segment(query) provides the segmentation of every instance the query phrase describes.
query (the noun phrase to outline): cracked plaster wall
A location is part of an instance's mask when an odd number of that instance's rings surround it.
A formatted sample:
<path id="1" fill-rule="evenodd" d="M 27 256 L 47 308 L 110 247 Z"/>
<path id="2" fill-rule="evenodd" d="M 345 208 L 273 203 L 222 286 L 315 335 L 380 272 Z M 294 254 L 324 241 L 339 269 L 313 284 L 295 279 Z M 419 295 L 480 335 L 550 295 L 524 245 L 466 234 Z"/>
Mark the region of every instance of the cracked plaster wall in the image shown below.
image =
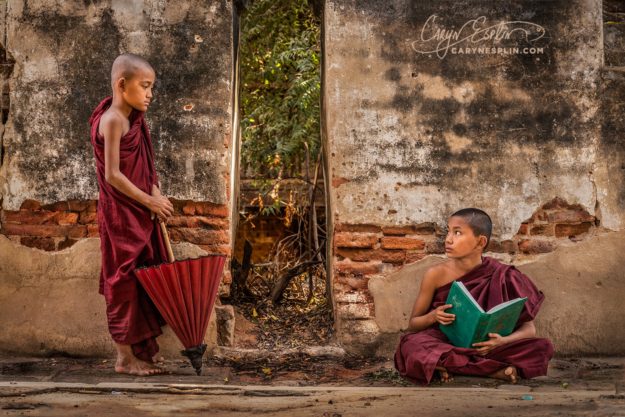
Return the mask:
<path id="1" fill-rule="evenodd" d="M 15 61 L 10 75 L 3 71 L 0 83 L 8 76 L 10 105 L 7 121 L 0 128 L 1 143 L 4 155 L 0 169 L 0 211 L 17 211 L 28 199 L 44 204 L 68 201 L 81 202 L 96 199 L 98 194 L 92 148 L 89 139 L 88 116 L 101 99 L 110 94 L 110 67 L 115 57 L 122 52 L 132 52 L 146 57 L 156 70 L 157 80 L 154 100 L 147 115 L 154 143 L 157 167 L 165 194 L 180 201 L 200 200 L 199 206 L 228 211 L 232 97 L 232 3 L 228 1 L 109 0 L 77 2 L 53 0 L 7 0 L 0 3 L 0 50 Z M 30 354 L 66 353 L 72 355 L 98 356 L 112 354 L 112 343 L 107 332 L 104 301 L 97 291 L 100 265 L 99 240 L 82 238 L 71 248 L 51 253 L 25 247 L 0 234 L 0 350 Z M 163 343 L 164 353 L 178 356 L 179 343 L 167 331 Z M 220 215 L 217 232 L 229 231 L 229 219 Z M 215 329 L 212 323 L 206 339 L 212 347 L 216 343 Z M 46 236 L 46 229 L 54 226 L 43 225 L 36 236 Z M 26 226 L 35 229 L 42 221 L 35 224 Z M 8 60 L 0 57 L 0 64 Z"/>
<path id="2" fill-rule="evenodd" d="M 503 258 L 523 265 L 548 296 L 538 323 L 541 335 L 553 338 L 559 354 L 622 354 L 621 345 L 612 343 L 625 337 L 618 320 L 604 320 L 618 313 L 625 277 L 616 266 L 624 261 L 616 245 L 621 239 L 625 220 L 625 151 L 622 145 L 625 62 L 606 68 L 604 58 L 602 4 L 601 0 L 457 1 L 361 0 L 327 1 L 324 18 L 324 70 L 323 101 L 331 186 L 329 190 L 332 213 L 330 221 L 342 235 L 368 238 L 376 227 L 417 226 L 434 222 L 443 227 L 450 212 L 463 207 L 483 207 L 494 219 L 494 238 L 502 241 L 513 237 L 538 208 L 557 197 L 588 212 L 599 228 L 573 240 L 585 240 L 582 244 L 563 239 L 552 254 Z M 336 299 L 338 338 L 357 352 L 391 355 L 416 296 L 420 275 L 437 257 L 424 254 L 421 262 L 401 268 L 365 257 L 389 255 L 373 243 L 365 252 L 356 249 L 331 257 L 334 287 L 344 292 Z M 457 52 L 459 48 L 526 47 L 543 48 L 533 54 Z M 507 38 L 495 25 L 512 21 L 520 29 Z M 495 32 L 492 38 L 471 37 L 475 29 L 491 26 Z M 594 309 L 588 322 L 578 309 Z M 409 244 L 422 236 L 404 237 Z M 621 55 L 610 52 L 611 62 Z"/>
<path id="3" fill-rule="evenodd" d="M 325 95 L 328 143 L 332 166 L 334 223 L 398 225 L 435 221 L 443 224 L 450 211 L 467 206 L 484 207 L 494 218 L 496 237 L 510 238 L 535 209 L 556 196 L 581 205 L 600 218 L 604 227 L 621 230 L 625 217 L 614 181 L 623 178 L 623 170 L 613 172 L 601 157 L 605 150 L 601 138 L 601 102 L 599 94 L 603 61 L 601 4 L 600 0 L 487 2 L 478 0 L 417 2 L 402 0 L 353 0 L 327 2 L 325 19 Z M 518 38 L 496 46 L 532 46 L 544 48 L 542 55 L 448 54 L 442 59 L 436 53 L 420 54 L 414 50 L 430 50 L 433 43 L 420 41 L 422 28 L 430 15 L 438 15 L 435 29 L 456 30 L 472 19 L 484 16 L 488 25 L 503 21 L 525 20 L 543 27 L 547 34 L 533 44 Z M 493 46 L 493 42 L 476 43 L 461 46 Z"/>
<path id="4" fill-rule="evenodd" d="M 92 199 L 98 197 L 87 119 L 99 100 L 110 94 L 110 64 L 120 52 L 133 52 L 146 57 L 156 69 L 157 77 L 155 99 L 147 115 L 154 142 L 157 166 L 166 195 L 182 200 L 198 200 L 224 204 L 228 202 L 231 124 L 232 4 L 225 0 L 216 1 L 114 0 L 91 2 L 64 2 L 49 0 L 7 0 L 0 21 L 3 46 L 16 60 L 10 83 L 11 107 L 3 138 L 6 155 L 0 174 L 0 196 L 3 200 L 2 209 L 16 210 L 26 198 L 46 203 L 75 199 Z"/>

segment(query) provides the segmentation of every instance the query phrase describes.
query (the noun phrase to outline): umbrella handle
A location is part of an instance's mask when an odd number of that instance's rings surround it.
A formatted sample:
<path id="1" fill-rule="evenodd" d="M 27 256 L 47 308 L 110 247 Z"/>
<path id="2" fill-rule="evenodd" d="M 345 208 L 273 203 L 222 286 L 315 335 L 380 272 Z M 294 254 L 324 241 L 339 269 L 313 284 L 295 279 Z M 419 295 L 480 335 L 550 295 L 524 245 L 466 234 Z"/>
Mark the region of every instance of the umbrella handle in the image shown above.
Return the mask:
<path id="1" fill-rule="evenodd" d="M 175 262 L 175 258 L 173 252 L 170 241 L 165 222 L 159 220 L 161 230 L 167 251 L 169 260 L 171 263 Z"/>

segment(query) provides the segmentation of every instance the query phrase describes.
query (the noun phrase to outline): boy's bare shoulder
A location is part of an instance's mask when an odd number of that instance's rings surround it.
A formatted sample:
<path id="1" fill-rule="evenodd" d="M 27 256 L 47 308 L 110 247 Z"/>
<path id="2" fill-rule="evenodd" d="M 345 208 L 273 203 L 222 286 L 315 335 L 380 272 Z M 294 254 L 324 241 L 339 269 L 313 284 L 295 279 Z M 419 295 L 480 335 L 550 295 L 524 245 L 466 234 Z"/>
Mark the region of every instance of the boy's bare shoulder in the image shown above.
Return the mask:
<path id="1" fill-rule="evenodd" d="M 101 115 L 98 131 L 102 136 L 106 136 L 117 133 L 123 135 L 124 133 L 124 117 L 118 112 L 112 109 L 108 109 Z"/>
<path id="2" fill-rule="evenodd" d="M 434 265 L 427 270 L 424 276 L 424 280 L 436 288 L 440 287 L 444 285 L 448 282 L 452 272 L 450 268 L 451 262 L 448 260 Z"/>

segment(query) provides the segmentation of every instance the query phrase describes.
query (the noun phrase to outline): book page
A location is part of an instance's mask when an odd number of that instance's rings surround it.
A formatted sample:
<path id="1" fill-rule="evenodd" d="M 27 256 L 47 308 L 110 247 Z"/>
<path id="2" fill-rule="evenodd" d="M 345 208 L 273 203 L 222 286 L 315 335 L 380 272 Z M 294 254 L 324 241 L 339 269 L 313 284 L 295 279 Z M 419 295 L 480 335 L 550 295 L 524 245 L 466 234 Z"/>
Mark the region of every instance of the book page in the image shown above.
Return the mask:
<path id="1" fill-rule="evenodd" d="M 523 298 L 517 298 L 500 304 L 494 307 L 487 311 L 487 314 L 492 314 L 513 304 L 519 302 L 519 300 L 527 300 L 527 296 Z"/>
<path id="2" fill-rule="evenodd" d="M 456 283 L 460 289 L 466 296 L 469 301 L 482 313 L 484 313 L 483 309 L 477 302 L 462 282 L 456 281 Z"/>

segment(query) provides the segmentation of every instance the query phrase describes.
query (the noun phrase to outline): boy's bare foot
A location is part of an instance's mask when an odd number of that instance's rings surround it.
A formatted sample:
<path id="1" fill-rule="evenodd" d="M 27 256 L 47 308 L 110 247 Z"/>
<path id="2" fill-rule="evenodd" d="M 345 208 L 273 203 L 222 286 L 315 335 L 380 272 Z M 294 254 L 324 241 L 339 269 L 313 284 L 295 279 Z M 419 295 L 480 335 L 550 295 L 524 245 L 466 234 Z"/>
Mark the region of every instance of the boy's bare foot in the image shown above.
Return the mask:
<path id="1" fill-rule="evenodd" d="M 438 367 L 434 368 L 438 371 L 439 376 L 442 383 L 447 383 L 453 381 L 453 376 L 443 367 Z"/>
<path id="2" fill-rule="evenodd" d="M 141 376 L 149 376 L 163 374 L 164 370 L 157 366 L 135 358 L 129 360 L 125 359 L 118 358 L 115 367 L 115 372 L 120 373 Z"/>
<path id="3" fill-rule="evenodd" d="M 492 378 L 503 380 L 514 384 L 518 381 L 518 376 L 517 369 L 513 366 L 509 366 L 489 375 Z"/>
<path id="4" fill-rule="evenodd" d="M 132 349 L 129 345 L 116 344 L 117 352 L 118 354 L 115 366 L 115 370 L 117 373 L 121 373 L 140 376 L 149 376 L 163 374 L 165 370 L 155 365 L 141 360 L 134 356 Z"/>

